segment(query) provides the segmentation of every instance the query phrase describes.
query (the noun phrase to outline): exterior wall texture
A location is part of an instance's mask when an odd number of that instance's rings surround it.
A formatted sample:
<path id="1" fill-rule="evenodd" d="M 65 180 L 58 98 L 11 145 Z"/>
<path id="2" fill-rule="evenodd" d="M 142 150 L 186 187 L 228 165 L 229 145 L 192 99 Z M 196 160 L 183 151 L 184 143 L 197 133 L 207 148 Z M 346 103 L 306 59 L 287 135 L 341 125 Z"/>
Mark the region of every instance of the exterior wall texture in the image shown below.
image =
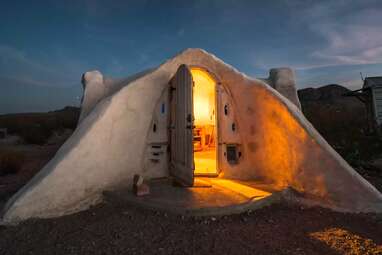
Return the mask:
<path id="1" fill-rule="evenodd" d="M 249 78 L 205 51 L 197 49 L 188 49 L 163 64 L 149 73 L 131 81 L 113 94 L 102 99 L 95 106 L 82 120 L 74 133 L 60 149 L 52 160 L 24 187 L 8 202 L 5 208 L 3 220 L 6 224 L 34 217 L 44 218 L 58 216 L 85 209 L 101 200 L 102 190 L 115 189 L 132 185 L 133 174 L 139 173 L 147 177 L 168 176 L 167 153 L 161 153 L 157 164 L 151 158 L 153 149 L 165 152 L 167 140 L 166 116 L 161 113 L 163 103 L 165 109 L 169 109 L 165 101 L 168 82 L 181 64 L 200 66 L 215 74 L 224 90 L 222 97 L 230 106 L 232 114 L 218 121 L 223 131 L 221 135 L 223 142 L 235 142 L 239 144 L 242 154 L 238 165 L 231 166 L 222 158 L 221 170 L 224 177 L 246 180 L 261 179 L 274 183 L 281 190 L 290 186 L 304 195 L 330 207 L 355 212 L 377 211 L 381 210 L 382 195 L 358 174 L 333 150 L 304 117 L 299 108 L 270 86 L 259 80 Z M 232 122 L 236 122 L 236 128 L 233 133 L 224 128 Z M 154 122 L 157 126 L 157 132 L 153 133 L 152 129 Z M 153 148 L 153 144 L 162 146 Z"/>

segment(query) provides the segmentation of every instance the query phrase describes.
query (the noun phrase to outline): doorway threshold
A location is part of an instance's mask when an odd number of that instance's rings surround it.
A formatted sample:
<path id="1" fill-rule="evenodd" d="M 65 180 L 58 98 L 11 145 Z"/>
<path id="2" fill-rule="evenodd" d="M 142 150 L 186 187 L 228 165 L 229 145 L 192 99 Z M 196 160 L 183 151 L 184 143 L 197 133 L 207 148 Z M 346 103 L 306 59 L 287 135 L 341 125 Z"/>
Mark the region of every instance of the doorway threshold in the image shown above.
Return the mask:
<path id="1" fill-rule="evenodd" d="M 130 204 L 134 206 L 140 207 L 157 211 L 163 211 L 176 214 L 195 216 L 226 215 L 235 214 L 250 210 L 258 209 L 279 201 L 281 196 L 278 191 L 273 193 L 256 188 L 254 185 L 241 183 L 237 181 L 219 178 L 195 178 L 195 187 L 181 187 L 173 186 L 170 178 L 165 179 L 153 180 L 150 183 L 150 194 L 146 196 L 138 197 L 128 190 L 123 190 L 111 192 L 107 192 L 106 199 L 117 199 L 121 202 Z"/>

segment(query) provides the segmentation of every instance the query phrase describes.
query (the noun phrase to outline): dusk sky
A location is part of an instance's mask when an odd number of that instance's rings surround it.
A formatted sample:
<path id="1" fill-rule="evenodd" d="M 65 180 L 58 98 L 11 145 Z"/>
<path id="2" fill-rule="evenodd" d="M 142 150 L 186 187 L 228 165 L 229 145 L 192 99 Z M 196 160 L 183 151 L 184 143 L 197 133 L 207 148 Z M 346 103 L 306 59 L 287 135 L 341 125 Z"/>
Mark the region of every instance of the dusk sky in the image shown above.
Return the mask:
<path id="1" fill-rule="evenodd" d="M 23 111 L 42 111 L 77 103 L 81 93 L 80 78 L 85 71 L 97 69 L 107 76 L 123 77 L 157 65 L 185 48 L 203 48 L 252 77 L 268 77 L 269 68 L 287 66 L 295 69 L 299 88 L 320 86 L 336 82 L 354 89 L 361 85 L 360 72 L 365 76 L 382 75 L 382 1 L 377 0 L 343 1 L 295 1 L 289 0 L 269 1 L 208 0 L 186 1 L 83 1 L 2 1 L 0 10 L 0 113 Z"/>

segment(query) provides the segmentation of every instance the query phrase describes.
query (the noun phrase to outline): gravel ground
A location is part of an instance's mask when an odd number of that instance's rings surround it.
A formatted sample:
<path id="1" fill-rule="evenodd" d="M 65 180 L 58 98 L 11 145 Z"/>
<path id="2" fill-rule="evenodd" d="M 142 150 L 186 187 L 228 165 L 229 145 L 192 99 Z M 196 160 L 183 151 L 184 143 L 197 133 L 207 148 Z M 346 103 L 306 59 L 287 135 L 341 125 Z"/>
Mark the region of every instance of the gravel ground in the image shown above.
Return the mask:
<path id="1" fill-rule="evenodd" d="M 30 220 L 17 226 L 0 228 L 0 254 L 117 254 L 382 254 L 382 222 L 379 216 L 371 214 L 343 214 L 320 208 L 306 208 L 281 204 L 275 205 L 252 212 L 236 215 L 220 217 L 185 217 L 129 207 L 122 204 L 104 203 L 87 211 L 55 219 L 43 220 Z"/>

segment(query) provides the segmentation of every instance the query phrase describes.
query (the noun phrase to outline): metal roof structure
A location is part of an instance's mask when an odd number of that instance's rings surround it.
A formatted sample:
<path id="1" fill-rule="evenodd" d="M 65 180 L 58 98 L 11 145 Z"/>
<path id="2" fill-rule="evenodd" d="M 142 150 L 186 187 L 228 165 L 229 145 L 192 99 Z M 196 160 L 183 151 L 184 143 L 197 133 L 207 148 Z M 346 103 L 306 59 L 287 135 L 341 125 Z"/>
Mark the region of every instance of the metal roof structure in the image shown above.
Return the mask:
<path id="1" fill-rule="evenodd" d="M 366 77 L 364 80 L 363 90 L 364 89 L 371 88 L 377 86 L 382 86 L 382 76 L 377 76 L 375 77 Z"/>

